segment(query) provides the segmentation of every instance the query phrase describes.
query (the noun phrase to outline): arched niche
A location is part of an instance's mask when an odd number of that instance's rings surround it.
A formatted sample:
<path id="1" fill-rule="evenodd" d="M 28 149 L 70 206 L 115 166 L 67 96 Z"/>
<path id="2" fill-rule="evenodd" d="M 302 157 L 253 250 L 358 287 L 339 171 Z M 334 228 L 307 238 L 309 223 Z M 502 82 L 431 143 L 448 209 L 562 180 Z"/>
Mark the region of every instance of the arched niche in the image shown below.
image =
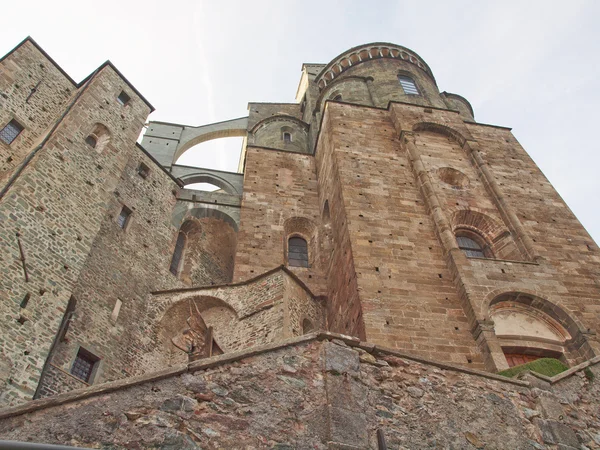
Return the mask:
<path id="1" fill-rule="evenodd" d="M 173 251 L 182 253 L 176 274 L 178 278 L 188 285 L 193 286 L 204 286 L 224 284 L 232 281 L 237 240 L 237 230 L 229 223 L 213 215 L 205 217 L 188 216 L 183 222 L 179 230 L 178 239 L 181 235 L 185 236 L 185 246 L 182 251 L 177 246 L 176 241 Z"/>
<path id="2" fill-rule="evenodd" d="M 531 293 L 519 292 L 505 292 L 494 297 L 488 305 L 487 316 L 494 324 L 494 332 L 505 355 L 528 355 L 534 358 L 541 357 L 552 357 L 560 359 L 569 365 L 576 364 L 593 356 L 593 352 L 584 334 L 581 325 L 562 308 L 548 300 Z"/>
<path id="3" fill-rule="evenodd" d="M 224 300 L 209 296 L 198 296 L 181 300 L 168 307 L 157 326 L 157 333 L 160 344 L 160 351 L 171 364 L 186 363 L 190 359 L 198 359 L 228 352 L 236 349 L 237 332 L 239 320 L 236 311 Z"/>

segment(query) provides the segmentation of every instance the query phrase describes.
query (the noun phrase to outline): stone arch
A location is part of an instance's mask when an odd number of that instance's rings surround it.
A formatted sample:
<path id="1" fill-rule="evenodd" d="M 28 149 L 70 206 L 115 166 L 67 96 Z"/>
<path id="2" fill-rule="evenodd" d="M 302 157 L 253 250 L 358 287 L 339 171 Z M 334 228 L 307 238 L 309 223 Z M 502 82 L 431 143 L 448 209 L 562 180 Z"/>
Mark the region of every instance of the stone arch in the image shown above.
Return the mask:
<path id="1" fill-rule="evenodd" d="M 556 302 L 528 289 L 515 289 L 513 290 L 497 290 L 489 293 L 482 305 L 485 320 L 492 320 L 494 324 L 494 333 L 505 353 L 515 351 L 538 356 L 546 356 L 555 357 L 560 354 L 566 363 L 576 364 L 593 357 L 594 353 L 585 336 L 586 330 L 579 321 Z"/>
<path id="2" fill-rule="evenodd" d="M 187 362 L 190 356 L 183 346 L 191 341 L 195 341 L 196 348 L 206 342 L 205 334 L 212 326 L 212 337 L 216 346 L 214 354 L 224 353 L 237 348 L 233 343 L 235 339 L 235 331 L 239 322 L 238 313 L 229 303 L 222 299 L 212 296 L 199 296 L 181 299 L 167 306 L 161 318 L 158 322 L 156 332 L 163 351 L 171 364 Z M 191 346 L 187 348 L 191 350 Z"/>
<path id="3" fill-rule="evenodd" d="M 229 225 L 237 232 L 238 230 L 238 224 L 228 213 L 221 210 L 216 207 L 212 207 L 212 205 L 208 205 L 206 206 L 197 206 L 188 210 L 184 210 L 184 215 L 182 215 L 179 220 L 182 224 L 184 220 L 189 217 L 194 217 L 199 219 L 211 217 L 221 220 Z"/>
<path id="4" fill-rule="evenodd" d="M 184 186 L 197 183 L 208 183 L 216 186 L 220 188 L 227 193 L 234 195 L 241 195 L 233 185 L 223 178 L 211 173 L 204 173 L 200 172 L 187 175 L 180 178 L 184 185 Z"/>
<path id="5" fill-rule="evenodd" d="M 318 260 L 318 243 L 317 228 L 313 222 L 309 219 L 304 217 L 293 217 L 287 219 L 284 223 L 284 240 L 283 244 L 284 260 L 287 265 L 288 257 L 288 240 L 292 237 L 299 237 L 303 239 L 307 242 L 308 250 L 308 257 L 309 267 L 313 267 Z"/>
<path id="6" fill-rule="evenodd" d="M 446 125 L 435 122 L 419 122 L 414 124 L 411 131 L 417 132 L 424 131 L 428 131 L 444 135 L 452 139 L 456 142 L 462 147 L 463 147 L 467 139 L 462 133 Z"/>
<path id="7" fill-rule="evenodd" d="M 401 60 L 412 64 L 416 66 L 428 75 L 435 84 L 435 79 L 430 68 L 418 54 L 408 48 L 389 43 L 377 42 L 354 47 L 340 54 L 324 67 L 315 80 L 320 90 L 322 90 L 340 75 L 349 68 L 376 59 L 385 58 Z"/>
<path id="8" fill-rule="evenodd" d="M 204 142 L 216 139 L 230 137 L 246 137 L 247 133 L 248 117 L 235 119 L 196 127 L 185 126 L 181 132 L 181 136 L 172 160 L 172 166 L 188 150 L 193 147 Z"/>

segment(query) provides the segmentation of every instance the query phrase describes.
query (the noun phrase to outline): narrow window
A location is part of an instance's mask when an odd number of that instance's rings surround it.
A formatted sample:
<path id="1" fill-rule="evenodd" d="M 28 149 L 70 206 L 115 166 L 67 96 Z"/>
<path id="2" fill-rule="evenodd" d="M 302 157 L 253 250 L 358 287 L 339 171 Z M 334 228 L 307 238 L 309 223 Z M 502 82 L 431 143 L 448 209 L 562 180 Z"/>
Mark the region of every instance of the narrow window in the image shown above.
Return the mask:
<path id="1" fill-rule="evenodd" d="M 303 330 L 303 334 L 306 334 L 312 332 L 315 328 L 312 322 L 308 319 L 304 319 L 302 324 Z"/>
<path id="2" fill-rule="evenodd" d="M 118 225 L 122 228 L 125 229 L 130 217 L 132 211 L 127 207 L 123 206 L 117 220 Z"/>
<path id="3" fill-rule="evenodd" d="M 94 370 L 99 360 L 99 358 L 94 355 L 83 348 L 80 347 L 72 367 L 71 370 L 71 374 L 87 383 L 90 383 Z"/>
<path id="4" fill-rule="evenodd" d="M 486 253 L 485 248 L 472 238 L 465 236 L 458 236 L 456 237 L 459 248 L 468 256 L 474 257 L 485 258 L 489 256 Z"/>
<path id="5" fill-rule="evenodd" d="M 308 251 L 307 242 L 303 238 L 297 237 L 291 237 L 288 241 L 288 265 L 296 267 L 308 267 Z"/>
<path id="6" fill-rule="evenodd" d="M 93 148 L 95 148 L 97 144 L 97 140 L 96 139 L 93 135 L 90 135 L 86 137 L 85 142 Z"/>
<path id="7" fill-rule="evenodd" d="M 185 245 L 186 237 L 184 233 L 180 231 L 177 239 L 172 259 L 170 267 L 170 272 L 174 275 L 178 275 L 181 262 Z"/>
<path id="8" fill-rule="evenodd" d="M 284 132 L 283 135 L 283 139 L 284 143 L 291 143 L 292 141 L 292 134 L 289 132 Z"/>
<path id="9" fill-rule="evenodd" d="M 0 138 L 3 142 L 10 145 L 23 130 L 25 128 L 17 122 L 17 121 L 13 119 L 0 131 Z"/>
<path id="10" fill-rule="evenodd" d="M 405 93 L 406 94 L 410 94 L 419 95 L 419 92 L 415 83 L 413 79 L 407 76 L 401 75 L 399 75 L 398 78 L 401 85 Z"/>
<path id="11" fill-rule="evenodd" d="M 122 105 L 125 106 L 130 101 L 130 97 L 123 91 L 122 91 L 117 98 L 118 102 Z"/>
<path id="12" fill-rule="evenodd" d="M 140 163 L 137 170 L 137 173 L 144 179 L 148 177 L 149 173 L 150 170 L 148 166 L 143 163 Z"/>

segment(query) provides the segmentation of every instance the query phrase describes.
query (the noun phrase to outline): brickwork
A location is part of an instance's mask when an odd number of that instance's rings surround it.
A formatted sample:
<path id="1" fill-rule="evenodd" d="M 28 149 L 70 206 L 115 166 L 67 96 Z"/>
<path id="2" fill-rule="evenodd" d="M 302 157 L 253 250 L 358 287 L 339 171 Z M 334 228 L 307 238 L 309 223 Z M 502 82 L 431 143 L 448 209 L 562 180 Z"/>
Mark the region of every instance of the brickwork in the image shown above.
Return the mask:
<path id="1" fill-rule="evenodd" d="M 314 159 L 310 156 L 250 147 L 247 149 L 241 219 L 234 273 L 234 282 L 250 278 L 285 263 L 284 257 L 287 241 L 284 224 L 288 218 L 303 218 L 312 223 L 316 230 L 314 242 L 319 242 L 319 231 L 320 215 L 317 200 L 317 181 Z M 320 257 L 315 257 L 315 266 L 307 268 L 290 268 L 315 294 L 320 295 L 323 291 L 324 281 L 320 265 Z M 321 245 L 310 242 L 312 248 L 319 249 Z"/>

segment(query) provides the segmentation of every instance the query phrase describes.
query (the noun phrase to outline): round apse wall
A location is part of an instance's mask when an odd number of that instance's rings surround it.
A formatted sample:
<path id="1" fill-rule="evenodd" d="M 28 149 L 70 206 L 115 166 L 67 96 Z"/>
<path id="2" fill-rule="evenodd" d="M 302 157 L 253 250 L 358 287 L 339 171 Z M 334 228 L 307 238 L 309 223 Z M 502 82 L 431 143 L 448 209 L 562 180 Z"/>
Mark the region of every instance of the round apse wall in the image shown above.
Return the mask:
<path id="1" fill-rule="evenodd" d="M 449 185 L 455 189 L 464 189 L 468 188 L 470 183 L 469 178 L 465 174 L 458 170 L 454 169 L 450 167 L 445 167 L 438 169 L 438 176 L 441 181 Z"/>

